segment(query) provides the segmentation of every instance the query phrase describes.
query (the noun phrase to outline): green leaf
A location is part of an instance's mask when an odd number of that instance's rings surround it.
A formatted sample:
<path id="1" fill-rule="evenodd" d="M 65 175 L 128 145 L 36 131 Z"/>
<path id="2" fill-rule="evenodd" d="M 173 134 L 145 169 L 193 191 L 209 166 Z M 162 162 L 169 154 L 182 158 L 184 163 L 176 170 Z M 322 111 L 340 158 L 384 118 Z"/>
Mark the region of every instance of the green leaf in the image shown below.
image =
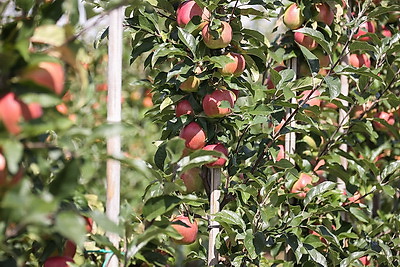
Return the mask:
<path id="1" fill-rule="evenodd" d="M 324 79 L 328 87 L 330 98 L 331 101 L 339 96 L 341 92 L 341 82 L 338 76 L 325 76 Z"/>
<path id="2" fill-rule="evenodd" d="M 19 164 L 23 155 L 23 146 L 21 143 L 14 139 L 8 139 L 2 144 L 3 150 L 3 152 L 6 159 L 7 165 L 8 170 L 13 174 L 16 174 L 20 168 L 20 164 Z"/>
<path id="3" fill-rule="evenodd" d="M 351 52 L 360 51 L 374 51 L 376 50 L 374 46 L 370 45 L 368 42 L 362 41 L 354 41 L 354 42 L 350 44 L 349 48 Z"/>
<path id="4" fill-rule="evenodd" d="M 305 47 L 299 44 L 297 45 L 301 48 L 300 49 L 307 61 L 307 63 L 312 73 L 318 73 L 320 69 L 319 63 L 319 59 L 311 52 Z"/>
<path id="5" fill-rule="evenodd" d="M 193 56 L 196 56 L 196 41 L 192 34 L 191 34 L 183 29 L 179 27 L 178 28 L 178 36 L 180 40 L 184 43 L 186 47 L 188 47 L 191 52 L 192 52 Z"/>
<path id="6" fill-rule="evenodd" d="M 64 198 L 71 195 L 75 192 L 78 181 L 80 177 L 80 165 L 78 159 L 72 159 L 66 163 L 65 167 L 59 172 L 54 180 L 50 183 L 49 188 L 50 192 L 57 198 Z"/>
<path id="7" fill-rule="evenodd" d="M 215 219 L 217 222 L 224 223 L 225 223 L 229 225 L 236 225 L 240 227 L 243 231 L 247 228 L 246 227 L 245 223 L 242 218 L 239 214 L 229 210 L 224 210 L 219 212 L 215 215 Z"/>
<path id="8" fill-rule="evenodd" d="M 311 201 L 311 200 L 317 196 L 319 196 L 326 192 L 326 191 L 331 190 L 336 187 L 336 183 L 330 181 L 326 181 L 322 183 L 317 185 L 317 186 L 312 187 L 307 194 L 305 199 L 304 200 L 304 205 L 307 206 Z"/>
<path id="9" fill-rule="evenodd" d="M 331 48 L 329 44 L 325 39 L 324 35 L 320 32 L 311 28 L 300 28 L 302 29 L 294 30 L 294 32 L 299 32 L 311 37 L 329 54 L 332 54 Z"/>
<path id="10" fill-rule="evenodd" d="M 247 250 L 247 251 L 249 255 L 250 259 L 255 259 L 257 256 L 253 242 L 254 235 L 251 229 L 248 229 L 246 232 L 244 240 L 244 245 Z"/>
<path id="11" fill-rule="evenodd" d="M 84 244 L 86 234 L 85 223 L 84 219 L 79 215 L 71 211 L 64 211 L 57 214 L 55 225 L 55 229 L 65 237 L 71 240 L 75 243 L 80 246 Z"/>
<path id="12" fill-rule="evenodd" d="M 314 261 L 316 263 L 319 265 L 322 265 L 323 267 L 327 267 L 327 261 L 325 257 L 317 250 L 311 246 L 307 245 L 303 246 L 305 247 L 307 251 L 310 256 Z"/>
<path id="13" fill-rule="evenodd" d="M 368 217 L 360 208 L 356 207 L 350 207 L 350 213 L 353 215 L 359 220 L 364 223 L 369 223 L 369 219 Z"/>
<path id="14" fill-rule="evenodd" d="M 151 221 L 157 217 L 162 215 L 170 211 L 180 204 L 181 201 L 179 197 L 174 196 L 162 195 L 164 196 L 153 197 L 155 198 L 150 198 L 145 204 L 143 208 L 143 215 L 146 219 Z"/>
<path id="15" fill-rule="evenodd" d="M 392 162 L 383 169 L 381 173 L 381 179 L 383 180 L 387 177 L 392 174 L 396 171 L 399 170 L 400 166 L 400 160 L 396 160 L 398 161 Z"/>

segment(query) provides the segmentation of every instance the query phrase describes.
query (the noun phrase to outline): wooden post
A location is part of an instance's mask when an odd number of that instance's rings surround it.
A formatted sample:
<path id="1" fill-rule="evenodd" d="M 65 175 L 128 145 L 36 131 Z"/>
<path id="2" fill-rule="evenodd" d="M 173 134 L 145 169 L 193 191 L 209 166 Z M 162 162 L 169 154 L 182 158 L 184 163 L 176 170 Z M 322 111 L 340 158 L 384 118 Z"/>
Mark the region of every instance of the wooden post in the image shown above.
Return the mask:
<path id="1" fill-rule="evenodd" d="M 209 232 L 208 257 L 208 266 L 214 266 L 218 264 L 218 260 L 219 256 L 216 247 L 216 238 L 219 232 L 219 223 L 213 220 L 215 214 L 219 212 L 220 206 L 220 192 L 219 187 L 221 183 L 221 169 L 217 168 L 213 168 L 209 170 L 211 174 L 210 189 L 210 204 L 209 227 L 210 227 Z"/>
<path id="2" fill-rule="evenodd" d="M 122 36 L 123 14 L 123 8 L 121 7 L 110 12 L 109 20 L 110 20 L 108 49 L 108 91 L 107 114 L 107 119 L 108 123 L 121 123 L 121 97 L 122 75 Z M 118 224 L 119 220 L 120 204 L 120 164 L 119 160 L 107 159 L 107 190 L 106 213 L 107 217 Z M 121 153 L 121 139 L 119 135 L 108 137 L 107 142 L 107 155 L 118 158 Z M 115 247 L 118 248 L 120 239 L 117 233 L 105 233 Z M 118 258 L 114 255 L 113 255 L 107 265 L 107 267 L 119 267 Z"/>

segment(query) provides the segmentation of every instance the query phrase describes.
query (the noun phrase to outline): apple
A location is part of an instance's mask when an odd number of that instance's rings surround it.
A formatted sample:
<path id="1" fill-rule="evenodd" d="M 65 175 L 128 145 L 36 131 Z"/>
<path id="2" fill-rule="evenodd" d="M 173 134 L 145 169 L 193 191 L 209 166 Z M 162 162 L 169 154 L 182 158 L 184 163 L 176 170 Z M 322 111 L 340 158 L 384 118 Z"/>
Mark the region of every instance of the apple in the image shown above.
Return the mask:
<path id="1" fill-rule="evenodd" d="M 393 113 L 389 113 L 384 111 L 382 111 L 375 114 L 375 117 L 378 118 L 385 120 L 389 125 L 394 125 L 395 121 L 395 119 Z M 377 121 L 373 121 L 373 123 L 374 127 L 378 130 L 384 131 L 387 130 L 386 126 L 381 123 Z"/>
<path id="2" fill-rule="evenodd" d="M 76 244 L 70 240 L 67 240 L 64 245 L 64 247 L 63 256 L 71 258 L 74 258 L 76 251 Z"/>
<path id="3" fill-rule="evenodd" d="M 367 54 L 350 54 L 349 60 L 349 64 L 354 67 L 358 68 L 363 66 L 363 65 L 368 68 L 372 67 L 371 66 L 371 62 Z"/>
<path id="4" fill-rule="evenodd" d="M 370 264 L 370 259 L 369 261 L 368 256 L 363 256 L 359 258 L 359 260 L 363 266 L 369 266 Z"/>
<path id="5" fill-rule="evenodd" d="M 367 36 L 364 36 L 365 34 L 370 33 L 375 33 L 375 26 L 373 22 L 369 21 L 368 21 L 361 24 L 359 29 L 358 30 L 354 35 L 353 38 L 362 41 L 369 41 L 371 38 Z"/>
<path id="6" fill-rule="evenodd" d="M 270 74 L 269 74 L 266 81 L 267 87 L 267 89 L 274 89 L 275 87 L 275 86 L 272 81 Z M 273 68 L 273 69 L 278 72 L 282 71 L 282 70 L 286 69 L 286 66 L 280 65 L 277 66 Z"/>
<path id="7" fill-rule="evenodd" d="M 303 173 L 301 173 L 298 180 L 294 183 L 290 192 L 293 193 L 298 193 L 294 196 L 297 198 L 301 198 L 299 199 L 305 198 L 307 193 L 310 189 L 307 186 L 312 184 L 312 178 L 310 175 Z"/>
<path id="8" fill-rule="evenodd" d="M 89 217 L 83 216 L 84 219 L 86 223 L 85 228 L 88 233 L 92 232 L 93 228 L 93 219 Z"/>
<path id="9" fill-rule="evenodd" d="M 300 32 L 295 32 L 294 35 L 294 40 L 299 44 L 305 47 L 309 50 L 311 51 L 316 49 L 318 45 L 318 44 L 313 38 L 306 35 Z"/>
<path id="10" fill-rule="evenodd" d="M 219 118 L 231 113 L 231 108 L 233 108 L 236 97 L 234 93 L 232 91 L 224 89 L 217 89 L 210 94 L 205 95 L 203 99 L 202 104 L 204 112 L 208 117 L 215 118 Z M 230 108 L 228 107 L 220 107 L 222 101 L 226 101 L 230 103 Z"/>
<path id="11" fill-rule="evenodd" d="M 301 11 L 301 10 L 296 3 L 293 3 L 287 8 L 283 16 L 283 21 L 286 26 L 290 29 L 299 29 L 304 21 L 304 17 Z"/>
<path id="12" fill-rule="evenodd" d="M 6 160 L 4 156 L 0 150 L 0 185 L 4 185 L 6 183 L 7 175 L 7 171 Z"/>
<path id="13" fill-rule="evenodd" d="M 152 95 L 151 90 L 147 90 L 146 89 L 145 94 L 143 98 L 142 103 L 144 107 L 149 108 L 153 107 Z"/>
<path id="14" fill-rule="evenodd" d="M 386 37 L 391 37 L 392 35 L 392 33 L 389 28 L 386 27 L 386 25 L 383 25 L 381 31 L 382 35 Z"/>
<path id="15" fill-rule="evenodd" d="M 62 65 L 58 63 L 54 62 L 40 62 L 39 64 L 32 68 L 28 70 L 24 74 L 22 78 L 25 80 L 30 80 L 34 82 L 39 85 L 46 87 L 50 89 L 59 95 L 63 92 L 64 88 L 65 73 Z"/>
<path id="16" fill-rule="evenodd" d="M 201 169 L 199 168 L 193 168 L 186 171 L 180 175 L 180 177 L 183 181 L 186 187 L 186 192 L 189 193 L 198 192 L 202 192 L 204 188 L 203 181 L 201 177 Z"/>
<path id="17" fill-rule="evenodd" d="M 334 14 L 330 7 L 327 3 L 319 3 L 315 4 L 315 9 L 316 9 L 318 13 L 316 17 L 315 18 L 316 21 L 322 22 L 328 25 L 331 25 L 333 22 L 334 18 Z"/>
<path id="18" fill-rule="evenodd" d="M 232 76 L 230 75 L 236 76 L 240 76 L 243 72 L 245 69 L 246 64 L 245 63 L 245 58 L 240 54 L 231 52 L 226 55 L 235 61 L 233 62 L 227 63 L 224 67 L 219 69 L 219 72 L 224 76 Z"/>
<path id="19" fill-rule="evenodd" d="M 22 114 L 25 120 L 30 120 L 39 118 L 43 115 L 43 111 L 41 105 L 37 103 L 33 103 L 25 104 L 21 102 Z"/>
<path id="20" fill-rule="evenodd" d="M 193 243 L 196 241 L 198 230 L 198 226 L 196 221 L 191 222 L 188 217 L 183 215 L 178 216 L 172 220 L 172 226 L 182 237 L 183 238 L 178 240 L 176 239 L 173 240 L 178 244 L 183 244 L 185 245 Z"/>
<path id="21" fill-rule="evenodd" d="M 204 150 L 213 151 L 217 151 L 223 153 L 227 158 L 228 156 L 228 150 L 223 144 L 219 143 L 215 144 L 211 144 L 207 145 L 202 149 Z M 218 157 L 215 161 L 207 164 L 205 165 L 210 168 L 217 167 L 223 167 L 225 164 L 227 160 L 226 159 L 222 157 Z"/>
<path id="22" fill-rule="evenodd" d="M 320 69 L 318 73 L 324 76 L 325 76 L 328 74 L 329 68 L 328 68 L 330 64 L 330 60 L 329 56 L 325 54 L 322 50 L 318 49 L 316 50 L 314 50 L 314 54 L 318 59 L 319 61 Z"/>
<path id="23" fill-rule="evenodd" d="M 308 104 L 310 106 L 321 106 L 321 100 L 317 97 L 321 94 L 317 89 L 310 97 L 308 101 L 305 103 Z M 303 100 L 309 95 L 312 90 L 305 90 L 300 94 L 301 96 L 302 97 L 298 100 Z"/>
<path id="24" fill-rule="evenodd" d="M 276 161 L 280 161 L 280 160 L 285 158 L 285 150 L 284 145 L 278 145 L 279 149 L 279 151 L 276 158 Z"/>
<path id="25" fill-rule="evenodd" d="M 182 91 L 187 92 L 197 92 L 200 84 L 200 81 L 197 77 L 193 76 L 189 76 L 184 82 L 183 81 L 179 87 Z"/>
<path id="26" fill-rule="evenodd" d="M 185 145 L 188 149 L 195 150 L 201 149 L 205 146 L 206 142 L 205 143 L 206 138 L 206 134 L 205 132 L 198 123 L 194 122 L 190 122 L 189 124 L 184 127 L 181 131 L 179 136 L 183 139 L 185 140 Z"/>
<path id="27" fill-rule="evenodd" d="M 221 28 L 216 31 L 216 34 L 218 34 L 218 38 L 215 38 L 211 32 L 209 23 L 206 24 L 202 30 L 202 35 L 205 45 L 211 49 L 219 49 L 227 47 L 230 43 L 232 39 L 233 34 L 232 33 L 232 29 L 228 22 L 222 21 L 221 22 Z"/>
<path id="28" fill-rule="evenodd" d="M 56 256 L 52 257 L 49 257 L 44 263 L 44 267 L 69 267 L 68 262 L 74 263 L 73 259 L 69 257 L 63 256 Z"/>
<path id="29" fill-rule="evenodd" d="M 179 117 L 183 115 L 194 115 L 194 111 L 192 106 L 188 100 L 180 100 L 176 105 L 175 111 L 176 115 L 176 117 Z"/>
<path id="30" fill-rule="evenodd" d="M 186 1 L 182 3 L 179 5 L 176 13 L 177 19 L 177 24 L 181 27 L 183 27 L 189 23 L 193 17 L 197 16 L 201 17 L 203 21 L 209 19 L 210 17 L 210 13 L 206 8 L 202 9 L 201 8 L 195 1 L 191 0 L 190 1 Z"/>
<path id="31" fill-rule="evenodd" d="M 318 237 L 319 237 L 320 241 L 325 244 L 327 244 L 327 240 L 320 235 L 320 234 L 315 231 L 310 229 L 309 232 L 309 233 Z"/>
<path id="32" fill-rule="evenodd" d="M 108 90 L 108 84 L 106 83 L 100 83 L 102 84 L 99 84 L 96 86 L 96 90 L 97 92 L 106 91 Z"/>

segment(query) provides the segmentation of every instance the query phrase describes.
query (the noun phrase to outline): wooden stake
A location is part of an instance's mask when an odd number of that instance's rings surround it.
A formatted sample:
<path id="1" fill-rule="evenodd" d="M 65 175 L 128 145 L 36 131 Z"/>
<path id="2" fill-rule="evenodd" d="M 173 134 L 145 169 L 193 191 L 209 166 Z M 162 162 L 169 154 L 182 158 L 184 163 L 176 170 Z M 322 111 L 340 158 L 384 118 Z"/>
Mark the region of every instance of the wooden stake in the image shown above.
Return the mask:
<path id="1" fill-rule="evenodd" d="M 110 12 L 109 40 L 108 61 L 108 91 L 107 114 L 107 119 L 108 123 L 121 123 L 121 102 L 122 68 L 122 36 L 123 14 L 123 8 L 121 7 Z M 118 218 L 120 210 L 120 162 L 117 160 L 109 159 L 107 162 L 107 190 L 106 213 L 108 218 L 118 224 L 119 220 Z M 114 157 L 119 157 L 121 153 L 121 139 L 119 135 L 108 137 L 107 142 L 107 155 Z M 118 248 L 120 239 L 117 233 L 105 233 L 115 247 Z M 106 266 L 111 267 L 118 267 L 118 259 L 114 254 Z"/>
<path id="2" fill-rule="evenodd" d="M 221 169 L 217 168 L 210 169 L 211 177 L 211 183 L 210 206 L 209 225 L 210 229 L 209 234 L 208 257 L 208 266 L 214 266 L 218 264 L 218 260 L 219 256 L 216 247 L 216 238 L 219 232 L 219 223 L 214 220 L 214 215 L 219 212 L 220 206 L 220 192 L 219 187 L 221 183 Z"/>

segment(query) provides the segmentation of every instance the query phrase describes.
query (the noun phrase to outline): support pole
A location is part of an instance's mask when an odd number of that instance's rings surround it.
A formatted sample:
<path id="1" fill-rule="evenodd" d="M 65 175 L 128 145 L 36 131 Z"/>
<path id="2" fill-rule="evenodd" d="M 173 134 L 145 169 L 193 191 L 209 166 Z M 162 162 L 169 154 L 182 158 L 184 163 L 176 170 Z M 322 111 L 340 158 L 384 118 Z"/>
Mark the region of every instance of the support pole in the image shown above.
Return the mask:
<path id="1" fill-rule="evenodd" d="M 209 234 L 208 257 L 208 266 L 214 266 L 218 264 L 218 260 L 219 256 L 216 247 L 216 238 L 219 232 L 219 226 L 220 226 L 218 222 L 214 221 L 215 214 L 219 212 L 220 208 L 220 197 L 221 193 L 219 189 L 221 182 L 221 169 L 217 168 L 213 168 L 209 170 L 211 174 L 210 189 L 210 204 L 209 227 L 210 227 Z"/>
<path id="2" fill-rule="evenodd" d="M 123 8 L 121 7 L 110 12 L 109 21 L 110 19 L 108 49 L 108 91 L 107 114 L 107 119 L 108 123 L 121 123 L 121 96 L 122 74 L 122 36 L 123 14 Z M 119 220 L 120 204 L 120 164 L 119 160 L 107 159 L 107 190 L 106 213 L 108 218 L 118 224 Z M 119 135 L 111 136 L 107 139 L 107 154 L 112 157 L 119 157 L 121 153 L 121 139 Z M 120 239 L 118 234 L 107 232 L 107 236 L 115 247 L 118 248 Z M 106 267 L 118 267 L 118 258 L 113 254 Z"/>

